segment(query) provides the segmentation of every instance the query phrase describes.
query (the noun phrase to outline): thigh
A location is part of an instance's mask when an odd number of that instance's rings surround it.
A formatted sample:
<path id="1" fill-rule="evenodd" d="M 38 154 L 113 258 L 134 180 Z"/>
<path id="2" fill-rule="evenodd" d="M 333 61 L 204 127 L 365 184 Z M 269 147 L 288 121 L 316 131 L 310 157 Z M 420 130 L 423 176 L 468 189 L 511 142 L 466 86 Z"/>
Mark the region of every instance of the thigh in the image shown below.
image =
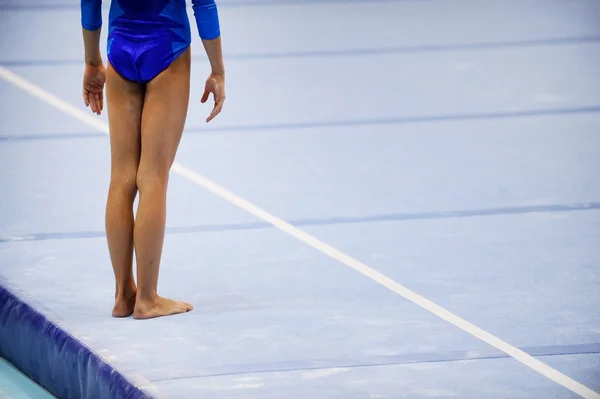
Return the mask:
<path id="1" fill-rule="evenodd" d="M 141 147 L 141 127 L 142 111 L 144 100 L 144 86 L 125 79 L 117 73 L 109 62 L 107 69 L 106 91 L 111 151 L 111 174 L 113 178 L 134 178 L 139 164 Z"/>
<path id="2" fill-rule="evenodd" d="M 169 67 L 147 84 L 145 101 L 142 116 L 142 146 L 139 173 L 163 176 L 168 173 L 174 160 L 184 127 L 189 103 L 190 85 L 190 47 L 172 62 Z"/>

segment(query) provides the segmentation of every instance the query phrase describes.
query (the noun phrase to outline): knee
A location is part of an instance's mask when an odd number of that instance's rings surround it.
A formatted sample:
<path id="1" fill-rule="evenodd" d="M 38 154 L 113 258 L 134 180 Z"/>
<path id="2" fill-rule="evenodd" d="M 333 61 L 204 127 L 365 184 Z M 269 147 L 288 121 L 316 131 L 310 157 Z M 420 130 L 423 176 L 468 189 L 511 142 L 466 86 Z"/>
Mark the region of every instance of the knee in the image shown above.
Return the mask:
<path id="1" fill-rule="evenodd" d="M 136 179 L 136 183 L 137 187 L 141 193 L 150 190 L 166 190 L 168 182 L 168 171 L 163 173 L 158 171 L 138 171 Z"/>
<path id="2" fill-rule="evenodd" d="M 137 190 L 137 171 L 138 170 L 134 169 L 117 172 L 113 172 L 111 179 L 110 186 L 111 184 L 111 190 L 116 191 L 124 195 L 131 196 L 135 197 Z"/>

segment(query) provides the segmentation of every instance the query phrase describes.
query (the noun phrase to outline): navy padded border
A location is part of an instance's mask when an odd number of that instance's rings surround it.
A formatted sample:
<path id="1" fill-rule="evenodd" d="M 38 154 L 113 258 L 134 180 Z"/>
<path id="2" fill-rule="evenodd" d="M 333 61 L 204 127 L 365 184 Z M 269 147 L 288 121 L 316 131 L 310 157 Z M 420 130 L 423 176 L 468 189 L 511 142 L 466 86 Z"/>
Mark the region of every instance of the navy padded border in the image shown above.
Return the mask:
<path id="1" fill-rule="evenodd" d="M 151 397 L 132 383 L 97 354 L 70 334 L 48 319 L 42 314 L 0 285 L 0 355 L 9 361 L 33 380 L 58 398 L 69 398 L 146 399 Z"/>

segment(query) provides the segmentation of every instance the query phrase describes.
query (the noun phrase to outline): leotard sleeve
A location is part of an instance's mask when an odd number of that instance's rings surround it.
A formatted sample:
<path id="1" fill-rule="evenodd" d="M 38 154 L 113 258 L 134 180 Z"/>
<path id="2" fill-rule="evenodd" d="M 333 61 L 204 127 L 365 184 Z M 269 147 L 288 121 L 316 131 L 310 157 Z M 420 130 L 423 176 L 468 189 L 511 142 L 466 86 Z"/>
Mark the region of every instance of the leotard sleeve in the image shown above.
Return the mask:
<path id="1" fill-rule="evenodd" d="M 96 30 L 102 26 L 102 0 L 80 0 L 81 12 L 81 23 L 83 27 L 88 30 Z"/>
<path id="2" fill-rule="evenodd" d="M 220 35 L 220 27 L 217 7 L 214 0 L 192 0 L 192 6 L 200 39 L 208 40 L 217 39 Z"/>

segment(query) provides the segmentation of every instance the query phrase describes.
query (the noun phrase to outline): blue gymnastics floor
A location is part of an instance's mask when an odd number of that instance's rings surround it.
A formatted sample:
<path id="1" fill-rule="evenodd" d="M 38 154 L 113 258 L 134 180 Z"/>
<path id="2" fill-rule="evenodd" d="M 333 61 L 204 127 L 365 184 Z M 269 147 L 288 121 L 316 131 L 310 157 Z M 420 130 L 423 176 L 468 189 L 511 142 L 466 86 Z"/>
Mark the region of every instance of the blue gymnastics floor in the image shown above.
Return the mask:
<path id="1" fill-rule="evenodd" d="M 78 6 L 68 2 L 0 1 L 0 299 L 1 348 L 35 366 L 35 348 L 46 353 L 55 341 L 54 360 L 71 366 L 35 372 L 56 382 L 82 379 L 83 394 L 126 384 L 102 381 L 98 374 L 114 371 L 149 396 L 160 398 L 599 398 L 600 386 L 600 22 L 600 3 L 595 0 L 428 0 L 323 0 L 220 0 L 220 7 L 227 74 L 227 101 L 222 115 L 209 125 L 203 123 L 211 108 L 199 102 L 209 68 L 198 39 L 194 37 L 192 89 L 188 121 L 170 183 L 168 221 L 159 292 L 194 303 L 192 313 L 145 321 L 112 318 L 113 279 L 104 236 L 104 211 L 110 164 L 105 114 L 94 117 L 81 102 L 82 47 Z M 7 332 L 34 319 L 47 340 L 24 353 L 22 338 Z"/>

